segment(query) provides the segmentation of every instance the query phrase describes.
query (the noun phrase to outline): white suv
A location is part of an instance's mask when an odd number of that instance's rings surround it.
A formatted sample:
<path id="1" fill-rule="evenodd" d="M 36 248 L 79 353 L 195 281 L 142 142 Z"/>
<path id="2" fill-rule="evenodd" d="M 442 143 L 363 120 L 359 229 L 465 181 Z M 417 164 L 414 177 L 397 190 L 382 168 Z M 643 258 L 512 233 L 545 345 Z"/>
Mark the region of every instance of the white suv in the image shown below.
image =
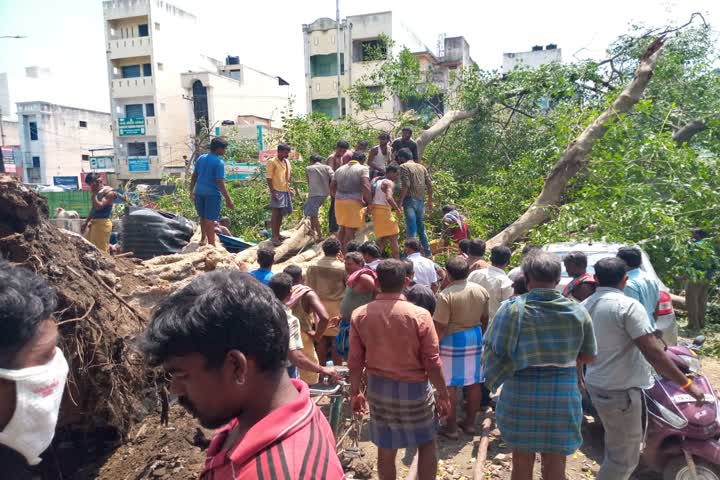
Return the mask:
<path id="1" fill-rule="evenodd" d="M 675 313 L 673 309 L 668 287 L 659 279 L 646 253 L 640 249 L 642 253 L 642 270 L 647 273 L 658 282 L 660 291 L 660 299 L 656 310 L 657 318 L 655 327 L 663 332 L 663 338 L 668 345 L 676 345 L 678 332 Z M 619 249 L 626 246 L 622 244 L 599 242 L 595 243 L 577 242 L 565 242 L 545 245 L 543 250 L 554 254 L 561 258 L 573 251 L 579 251 L 585 253 L 588 258 L 588 273 L 594 274 L 594 264 L 602 258 L 615 257 Z M 562 291 L 571 280 L 563 264 L 562 271 L 562 278 L 556 289 Z"/>

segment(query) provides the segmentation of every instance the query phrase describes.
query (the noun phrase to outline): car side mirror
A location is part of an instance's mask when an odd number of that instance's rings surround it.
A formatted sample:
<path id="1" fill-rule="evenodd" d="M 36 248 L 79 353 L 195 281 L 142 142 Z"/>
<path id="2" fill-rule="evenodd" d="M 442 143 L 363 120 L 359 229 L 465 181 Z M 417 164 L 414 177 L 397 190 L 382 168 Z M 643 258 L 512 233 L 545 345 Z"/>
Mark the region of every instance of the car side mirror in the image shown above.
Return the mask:
<path id="1" fill-rule="evenodd" d="M 706 339 L 703 335 L 700 335 L 693 340 L 693 345 L 697 347 L 701 347 L 705 343 Z"/>

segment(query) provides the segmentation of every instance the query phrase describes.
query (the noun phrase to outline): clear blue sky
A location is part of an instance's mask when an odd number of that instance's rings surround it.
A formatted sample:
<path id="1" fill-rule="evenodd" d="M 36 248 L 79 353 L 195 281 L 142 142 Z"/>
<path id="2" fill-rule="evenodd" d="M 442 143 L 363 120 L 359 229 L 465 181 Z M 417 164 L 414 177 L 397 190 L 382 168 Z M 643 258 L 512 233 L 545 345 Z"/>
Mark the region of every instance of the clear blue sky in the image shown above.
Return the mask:
<path id="1" fill-rule="evenodd" d="M 720 22 L 720 3 L 715 0 L 658 1 L 654 0 L 608 0 L 601 2 L 505 0 L 501 2 L 464 0 L 341 0 L 342 15 L 391 10 L 430 47 L 434 47 L 439 34 L 464 35 L 469 41 L 473 58 L 484 68 L 499 68 L 503 51 L 523 51 L 535 44 L 556 43 L 563 49 L 564 61 L 571 61 L 576 51 L 580 57 L 601 57 L 608 42 L 627 30 L 627 24 L 641 22 L 653 24 L 684 23 L 693 11 L 702 11 L 710 23 Z M 26 40 L 0 39 L 0 72 L 21 72 L 25 66 L 36 65 L 52 69 L 56 101 L 75 106 L 107 111 L 109 107 L 101 0 L 0 0 L 0 35 L 27 35 Z M 197 32 L 189 32 L 202 42 L 211 56 L 222 58 L 228 54 L 239 55 L 242 62 L 271 74 L 281 76 L 291 82 L 291 90 L 298 99 L 296 109 L 304 112 L 304 69 L 301 25 L 322 16 L 335 17 L 335 0 L 266 0 L 262 2 L 243 0 L 169 0 L 199 17 L 201 25 Z"/>

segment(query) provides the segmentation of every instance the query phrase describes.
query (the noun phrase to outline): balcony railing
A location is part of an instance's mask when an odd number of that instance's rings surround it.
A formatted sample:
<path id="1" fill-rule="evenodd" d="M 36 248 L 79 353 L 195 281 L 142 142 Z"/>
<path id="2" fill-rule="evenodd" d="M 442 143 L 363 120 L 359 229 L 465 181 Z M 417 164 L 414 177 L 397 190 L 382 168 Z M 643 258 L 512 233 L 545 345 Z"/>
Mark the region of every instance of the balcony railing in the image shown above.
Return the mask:
<path id="1" fill-rule="evenodd" d="M 112 98 L 124 98 L 148 96 L 154 96 L 154 84 L 153 77 L 148 77 L 126 78 L 114 79 L 111 81 L 112 87 Z"/>
<path id="2" fill-rule="evenodd" d="M 152 46 L 151 37 L 147 36 L 148 37 L 136 37 L 120 39 L 113 39 L 108 42 L 108 48 L 109 58 L 113 60 L 123 58 L 139 57 L 150 56 L 152 52 Z"/>

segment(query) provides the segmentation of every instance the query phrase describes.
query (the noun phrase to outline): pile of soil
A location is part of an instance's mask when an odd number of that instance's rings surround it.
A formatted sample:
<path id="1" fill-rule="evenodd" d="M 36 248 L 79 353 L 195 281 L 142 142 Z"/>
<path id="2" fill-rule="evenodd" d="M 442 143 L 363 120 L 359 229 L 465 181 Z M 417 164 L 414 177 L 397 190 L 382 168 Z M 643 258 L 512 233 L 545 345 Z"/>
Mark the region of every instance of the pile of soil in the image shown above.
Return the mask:
<path id="1" fill-rule="evenodd" d="M 142 359 L 132 347 L 133 340 L 145 327 L 149 312 L 141 307 L 131 306 L 121 295 L 149 286 L 144 277 L 132 275 L 136 265 L 130 259 L 115 259 L 99 251 L 82 237 L 56 228 L 47 221 L 48 209 L 46 200 L 8 176 L 0 175 L 0 256 L 14 265 L 22 266 L 42 276 L 55 288 L 58 298 L 58 308 L 54 315 L 58 322 L 60 334 L 60 345 L 70 365 L 68 384 L 60 415 L 60 422 L 54 448 L 56 460 L 43 463 L 58 465 L 61 471 L 70 471 L 77 466 L 72 451 L 82 452 L 78 461 L 86 461 L 89 454 L 123 439 L 133 424 L 155 409 L 158 402 L 155 372 L 145 368 Z"/>

